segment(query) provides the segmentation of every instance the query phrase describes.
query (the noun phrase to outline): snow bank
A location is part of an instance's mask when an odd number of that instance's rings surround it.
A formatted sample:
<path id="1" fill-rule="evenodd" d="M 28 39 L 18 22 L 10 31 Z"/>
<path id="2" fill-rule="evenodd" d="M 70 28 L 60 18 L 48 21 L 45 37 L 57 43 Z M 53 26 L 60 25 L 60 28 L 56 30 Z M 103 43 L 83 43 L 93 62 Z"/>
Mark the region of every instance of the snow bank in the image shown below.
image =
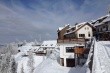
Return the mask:
<path id="1" fill-rule="evenodd" d="M 110 41 L 98 41 L 100 42 L 96 42 L 94 50 L 94 55 L 93 64 L 93 68 L 92 73 L 110 73 L 110 52 L 109 54 L 110 50 Z"/>
<path id="2" fill-rule="evenodd" d="M 16 55 L 15 56 L 15 60 L 18 66 L 17 67 L 17 73 L 21 73 L 22 70 L 22 68 L 24 73 L 29 73 L 30 67 L 29 68 L 28 63 L 29 59 L 28 56 L 23 56 L 24 54 L 24 52 L 21 52 Z M 34 64 L 33 65 L 34 68 L 38 66 L 39 64 L 43 62 L 43 60 L 47 57 L 43 56 L 39 56 L 33 55 Z"/>

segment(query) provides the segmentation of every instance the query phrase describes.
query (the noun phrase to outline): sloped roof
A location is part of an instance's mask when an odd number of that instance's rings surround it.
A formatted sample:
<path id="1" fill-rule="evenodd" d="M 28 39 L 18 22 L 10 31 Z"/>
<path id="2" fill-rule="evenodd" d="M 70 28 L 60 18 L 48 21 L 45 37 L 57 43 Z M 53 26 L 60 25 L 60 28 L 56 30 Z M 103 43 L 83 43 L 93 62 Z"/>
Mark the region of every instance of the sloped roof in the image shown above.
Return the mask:
<path id="1" fill-rule="evenodd" d="M 77 31 L 86 25 L 88 25 L 93 28 L 95 27 L 91 24 L 87 22 L 83 22 L 85 23 L 78 23 L 80 24 L 77 24 L 81 26 L 79 27 L 75 30 L 64 34 L 65 35 L 73 33 Z"/>
<path id="2" fill-rule="evenodd" d="M 98 26 L 104 24 L 102 23 L 110 21 L 110 15 L 108 15 L 110 14 L 103 16 L 98 19 L 91 24 L 94 24 L 94 26 Z"/>
<path id="3" fill-rule="evenodd" d="M 43 41 L 42 45 L 40 46 L 43 47 L 55 47 L 57 43 L 57 40 L 46 40 L 48 41 Z"/>
<path id="4" fill-rule="evenodd" d="M 77 31 L 86 25 L 88 25 L 93 28 L 95 27 L 91 24 L 87 22 L 85 23 L 80 27 L 73 32 L 76 32 Z"/>
<path id="5" fill-rule="evenodd" d="M 68 26 L 70 25 L 68 24 L 63 27 L 59 27 L 57 31 L 58 32 L 62 30 Z"/>
<path id="6" fill-rule="evenodd" d="M 58 29 L 59 31 L 63 29 L 65 27 L 59 27 Z"/>
<path id="7" fill-rule="evenodd" d="M 26 52 L 31 50 L 31 51 L 35 49 L 37 49 L 35 50 L 39 49 L 40 46 L 32 46 L 33 44 L 33 42 L 29 42 L 31 43 L 25 43 L 27 44 L 18 48 L 18 49 L 23 52 Z"/>

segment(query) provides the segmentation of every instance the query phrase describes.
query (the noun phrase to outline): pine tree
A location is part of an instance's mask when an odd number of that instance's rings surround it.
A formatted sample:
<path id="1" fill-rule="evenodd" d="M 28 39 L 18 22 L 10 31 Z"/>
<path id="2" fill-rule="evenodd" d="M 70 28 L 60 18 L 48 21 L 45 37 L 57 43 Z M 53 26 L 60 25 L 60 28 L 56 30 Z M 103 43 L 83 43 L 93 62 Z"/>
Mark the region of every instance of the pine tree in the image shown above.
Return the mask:
<path id="1" fill-rule="evenodd" d="M 9 69 L 10 73 L 17 73 L 17 65 L 13 56 L 12 55 L 10 62 L 10 71 Z"/>

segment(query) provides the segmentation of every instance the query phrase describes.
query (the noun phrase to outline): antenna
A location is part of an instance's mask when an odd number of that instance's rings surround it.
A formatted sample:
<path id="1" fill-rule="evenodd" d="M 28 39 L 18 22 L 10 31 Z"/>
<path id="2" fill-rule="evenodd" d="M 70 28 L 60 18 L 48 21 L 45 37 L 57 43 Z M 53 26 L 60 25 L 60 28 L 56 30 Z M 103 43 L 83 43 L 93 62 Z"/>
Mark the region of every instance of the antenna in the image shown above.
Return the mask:
<path id="1" fill-rule="evenodd" d="M 110 4 L 108 7 L 108 12 L 110 15 Z"/>

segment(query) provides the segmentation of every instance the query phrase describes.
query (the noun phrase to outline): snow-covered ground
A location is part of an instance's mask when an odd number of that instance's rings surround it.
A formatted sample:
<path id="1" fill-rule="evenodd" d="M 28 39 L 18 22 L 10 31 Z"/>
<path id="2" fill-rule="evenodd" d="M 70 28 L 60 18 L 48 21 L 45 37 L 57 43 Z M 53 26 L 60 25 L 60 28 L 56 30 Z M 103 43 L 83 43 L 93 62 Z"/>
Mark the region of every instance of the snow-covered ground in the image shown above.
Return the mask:
<path id="1" fill-rule="evenodd" d="M 86 67 L 72 67 L 74 68 L 68 67 L 64 67 L 59 64 L 59 52 L 56 48 L 51 55 L 45 60 L 40 64 L 38 65 L 40 66 L 37 66 L 34 72 L 35 73 L 86 73 Z"/>
<path id="2" fill-rule="evenodd" d="M 27 56 L 22 56 L 26 54 L 23 52 L 21 52 L 16 55 L 15 56 L 15 60 L 17 64 L 17 73 L 21 73 L 22 67 L 24 72 L 25 73 L 30 73 L 29 70 L 30 68 L 28 64 L 29 60 L 29 57 Z M 44 56 L 38 56 L 34 54 L 32 55 L 33 57 L 33 68 L 37 67 L 42 61 L 43 63 L 44 58 L 45 59 L 47 58 Z"/>
<path id="3" fill-rule="evenodd" d="M 73 67 L 66 67 L 62 66 L 59 64 L 60 54 L 60 50 L 56 48 L 56 49 L 52 51 L 52 54 L 46 57 L 47 56 L 39 56 L 34 54 L 30 56 L 33 57 L 33 69 L 34 67 L 33 73 L 87 73 L 87 69 L 86 65 L 82 67 L 79 66 L 75 67 L 71 68 Z M 28 43 L 24 46 L 23 46 L 19 48 L 23 51 L 21 52 L 19 52 L 19 53 L 15 55 L 15 60 L 17 64 L 17 73 L 21 73 L 23 69 L 23 72 L 26 73 L 30 73 L 31 66 L 30 68 L 29 63 L 30 57 L 25 53 L 30 53 L 26 51 L 29 51 L 30 48 L 32 48 L 34 47 L 30 44 L 32 43 Z M 29 50 L 26 49 L 27 47 L 28 49 Z"/>
<path id="4" fill-rule="evenodd" d="M 110 73 L 110 41 L 98 41 L 100 42 L 95 42 L 94 53 L 93 64 L 93 68 L 92 73 Z"/>

